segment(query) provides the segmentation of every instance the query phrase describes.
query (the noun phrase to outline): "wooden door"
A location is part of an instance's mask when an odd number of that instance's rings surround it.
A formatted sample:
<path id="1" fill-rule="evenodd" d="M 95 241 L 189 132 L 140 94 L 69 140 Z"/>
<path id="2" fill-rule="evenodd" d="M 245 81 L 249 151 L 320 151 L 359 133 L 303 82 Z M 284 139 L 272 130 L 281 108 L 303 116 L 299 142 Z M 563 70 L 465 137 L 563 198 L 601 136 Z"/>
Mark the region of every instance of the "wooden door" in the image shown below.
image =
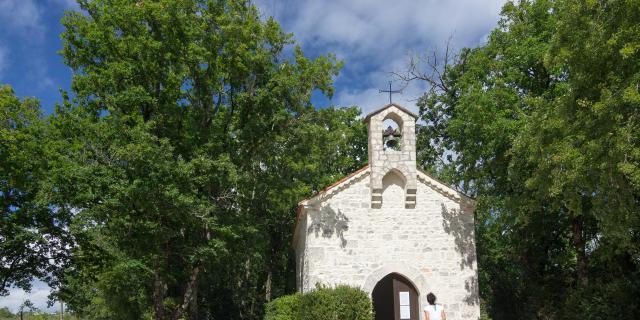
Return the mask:
<path id="1" fill-rule="evenodd" d="M 379 281 L 373 289 L 372 296 L 376 320 L 419 320 L 419 310 L 417 290 L 413 286 L 406 278 L 399 274 L 395 273 L 391 273 Z"/>

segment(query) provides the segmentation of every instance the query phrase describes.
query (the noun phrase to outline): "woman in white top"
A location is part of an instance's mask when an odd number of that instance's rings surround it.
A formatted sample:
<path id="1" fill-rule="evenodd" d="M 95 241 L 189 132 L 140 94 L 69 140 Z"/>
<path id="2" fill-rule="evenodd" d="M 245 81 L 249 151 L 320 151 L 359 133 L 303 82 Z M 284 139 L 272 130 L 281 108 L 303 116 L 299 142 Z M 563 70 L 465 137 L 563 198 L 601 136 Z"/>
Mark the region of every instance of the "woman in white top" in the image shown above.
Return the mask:
<path id="1" fill-rule="evenodd" d="M 436 296 L 432 293 L 427 294 L 427 300 L 429 304 L 424 308 L 425 320 L 446 320 L 446 314 L 442 306 L 436 304 Z"/>

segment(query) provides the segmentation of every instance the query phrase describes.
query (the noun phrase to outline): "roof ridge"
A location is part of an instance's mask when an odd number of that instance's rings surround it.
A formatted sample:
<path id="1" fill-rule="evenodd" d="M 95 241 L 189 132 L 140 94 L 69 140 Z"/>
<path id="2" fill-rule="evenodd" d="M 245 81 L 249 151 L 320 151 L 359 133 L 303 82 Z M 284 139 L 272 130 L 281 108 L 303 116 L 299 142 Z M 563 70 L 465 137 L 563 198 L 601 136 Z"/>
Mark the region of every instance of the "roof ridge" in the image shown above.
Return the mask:
<path id="1" fill-rule="evenodd" d="M 365 122 L 369 120 L 372 116 L 392 106 L 393 106 L 408 114 L 413 117 L 417 120 L 419 117 L 417 114 L 411 111 L 406 108 L 395 103 L 390 103 L 378 109 L 371 112 L 365 116 L 364 120 Z"/>

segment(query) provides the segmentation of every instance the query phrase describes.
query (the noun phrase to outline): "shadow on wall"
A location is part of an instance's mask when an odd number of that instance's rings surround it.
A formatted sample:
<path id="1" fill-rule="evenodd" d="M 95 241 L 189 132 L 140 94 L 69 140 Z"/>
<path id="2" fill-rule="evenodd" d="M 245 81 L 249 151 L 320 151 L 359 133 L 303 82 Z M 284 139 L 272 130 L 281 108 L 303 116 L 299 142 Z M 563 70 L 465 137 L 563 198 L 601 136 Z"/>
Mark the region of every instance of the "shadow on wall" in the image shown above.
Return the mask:
<path id="1" fill-rule="evenodd" d="M 476 254 L 474 240 L 474 232 L 473 215 L 457 209 L 447 209 L 443 203 L 441 206 L 442 210 L 443 224 L 444 229 L 448 234 L 453 235 L 455 240 L 456 250 L 460 255 L 461 259 L 460 264 L 460 269 L 471 268 L 476 260 Z M 465 280 L 465 285 L 468 295 L 464 300 L 467 304 L 472 305 L 479 303 L 478 282 L 477 277 L 471 277 Z"/>
<path id="2" fill-rule="evenodd" d="M 479 304 L 479 288 L 478 281 L 477 277 L 473 276 L 465 280 L 465 288 L 468 294 L 467 295 L 464 299 L 464 302 L 468 304 L 469 305 L 474 305 Z"/>
<path id="3" fill-rule="evenodd" d="M 313 232 L 316 236 L 320 235 L 325 238 L 331 238 L 335 235 L 341 240 L 340 244 L 343 249 L 346 246 L 347 242 L 344 236 L 344 232 L 348 230 L 348 219 L 339 209 L 337 212 L 329 206 L 324 206 L 317 212 L 311 215 L 310 214 L 311 222 L 308 228 L 308 232 Z"/>

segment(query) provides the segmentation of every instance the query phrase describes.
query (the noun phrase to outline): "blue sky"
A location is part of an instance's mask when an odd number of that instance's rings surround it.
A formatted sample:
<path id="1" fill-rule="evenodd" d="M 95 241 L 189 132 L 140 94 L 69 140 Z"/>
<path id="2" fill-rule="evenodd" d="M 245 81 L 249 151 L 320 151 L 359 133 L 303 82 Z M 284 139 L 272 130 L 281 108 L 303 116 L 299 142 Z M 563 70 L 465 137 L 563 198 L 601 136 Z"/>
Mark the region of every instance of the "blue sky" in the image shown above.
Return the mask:
<path id="1" fill-rule="evenodd" d="M 387 87 L 391 71 L 400 71 L 405 67 L 408 56 L 441 49 L 451 36 L 453 48 L 476 46 L 482 43 L 497 23 L 504 0 L 326 0 L 322 1 L 306 0 L 257 0 L 258 5 L 266 16 L 273 16 L 280 22 L 286 31 L 294 33 L 296 39 L 307 54 L 314 55 L 332 52 L 345 62 L 345 67 L 335 83 L 337 92 L 329 103 L 340 106 L 359 105 L 365 113 L 388 103 L 388 95 L 380 94 L 378 90 Z M 394 96 L 394 101 L 416 111 L 415 100 L 425 89 L 425 84 L 415 82 L 406 87 L 402 96 Z M 404 87 L 402 83 L 395 83 L 393 87 Z"/>
<path id="2" fill-rule="evenodd" d="M 388 103 L 388 95 L 380 94 L 377 90 L 386 88 L 388 80 L 393 80 L 389 72 L 403 70 L 408 56 L 442 48 L 451 36 L 453 48 L 472 47 L 482 44 L 491 30 L 497 25 L 500 9 L 506 0 L 393 0 L 254 0 L 265 17 L 272 16 L 278 20 L 286 31 L 292 33 L 307 55 L 314 56 L 334 52 L 346 65 L 335 81 L 336 91 L 332 100 L 317 98 L 313 99 L 320 108 L 329 105 L 344 106 L 359 105 L 365 113 Z M 0 83 L 11 85 L 19 96 L 31 96 L 39 99 L 46 113 L 51 113 L 56 102 L 60 102 L 60 89 L 69 90 L 71 70 L 65 66 L 58 52 L 61 48 L 60 34 L 63 29 L 59 22 L 65 10 L 78 9 L 75 0 L 0 0 Z M 11 296 L 0 298 L 0 307 L 8 306 L 14 310 L 27 297 L 41 309 L 46 309 L 45 302 L 48 289 L 43 283 L 36 282 L 32 294 L 13 289 Z M 416 111 L 415 100 L 425 89 L 425 84 L 416 82 L 408 85 L 403 94 L 394 96 L 394 101 Z M 405 85 L 397 82 L 393 88 Z"/>
<path id="3" fill-rule="evenodd" d="M 19 96 L 30 96 L 38 98 L 47 112 L 51 111 L 55 102 L 60 101 L 59 88 L 69 89 L 71 70 L 63 64 L 62 58 L 56 53 L 61 49 L 61 42 L 59 36 L 63 29 L 59 22 L 65 10 L 76 8 L 75 0 L 0 0 L 0 56 L 0 83 L 11 85 Z"/>

